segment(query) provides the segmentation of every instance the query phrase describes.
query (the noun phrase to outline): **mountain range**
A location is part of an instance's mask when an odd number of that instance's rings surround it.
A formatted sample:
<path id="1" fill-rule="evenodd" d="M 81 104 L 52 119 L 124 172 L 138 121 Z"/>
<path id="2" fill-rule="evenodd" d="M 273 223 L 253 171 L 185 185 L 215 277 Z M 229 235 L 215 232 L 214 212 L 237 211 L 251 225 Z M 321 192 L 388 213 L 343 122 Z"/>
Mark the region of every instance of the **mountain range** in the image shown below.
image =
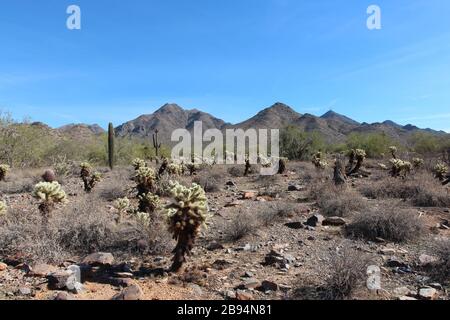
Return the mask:
<path id="1" fill-rule="evenodd" d="M 390 137 L 402 143 L 406 142 L 411 135 L 417 132 L 426 132 L 438 136 L 450 138 L 450 134 L 430 129 L 422 129 L 410 124 L 403 126 L 389 120 L 379 123 L 361 123 L 333 111 L 329 111 L 320 117 L 310 114 L 301 114 L 285 104 L 279 102 L 261 111 L 253 117 L 240 123 L 232 124 L 196 109 L 186 110 L 176 104 L 166 104 L 152 114 L 142 115 L 135 119 L 116 127 L 116 135 L 120 137 L 130 137 L 151 138 L 155 130 L 159 131 L 160 141 L 166 144 L 170 144 L 170 136 L 175 129 L 184 128 L 192 131 L 195 121 L 202 121 L 204 130 L 215 128 L 222 130 L 236 128 L 248 129 L 253 128 L 281 129 L 289 125 L 297 127 L 307 132 L 318 131 L 330 143 L 336 143 L 343 142 L 350 133 L 372 133 L 383 132 Z M 73 124 L 58 128 L 57 131 L 62 134 L 75 135 L 85 137 L 104 133 L 103 129 L 99 125 Z"/>

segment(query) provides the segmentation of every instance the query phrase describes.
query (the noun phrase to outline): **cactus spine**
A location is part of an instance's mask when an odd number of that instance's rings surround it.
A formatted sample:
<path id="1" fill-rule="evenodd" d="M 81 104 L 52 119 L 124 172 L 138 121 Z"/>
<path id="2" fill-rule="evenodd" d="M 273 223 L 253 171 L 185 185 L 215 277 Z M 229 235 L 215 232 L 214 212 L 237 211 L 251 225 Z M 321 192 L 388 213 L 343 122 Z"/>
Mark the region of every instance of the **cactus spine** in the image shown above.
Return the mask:
<path id="1" fill-rule="evenodd" d="M 108 130 L 108 154 L 109 166 L 112 171 L 114 167 L 114 136 L 115 136 L 113 124 L 111 123 L 109 123 Z"/>
<path id="2" fill-rule="evenodd" d="M 41 182 L 35 185 L 34 190 L 32 194 L 33 197 L 40 200 L 41 202 L 39 206 L 39 209 L 43 216 L 46 222 L 50 214 L 54 207 L 58 203 L 66 203 L 67 201 L 66 193 L 62 189 L 59 183 L 55 181 L 56 182 Z"/>

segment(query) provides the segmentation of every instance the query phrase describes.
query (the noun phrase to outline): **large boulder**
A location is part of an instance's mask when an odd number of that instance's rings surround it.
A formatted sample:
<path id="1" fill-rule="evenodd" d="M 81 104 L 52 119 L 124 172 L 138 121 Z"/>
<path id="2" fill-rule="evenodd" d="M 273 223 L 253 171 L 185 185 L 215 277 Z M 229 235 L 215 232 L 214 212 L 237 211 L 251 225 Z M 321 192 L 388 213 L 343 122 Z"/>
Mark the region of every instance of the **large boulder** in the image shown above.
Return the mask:
<path id="1" fill-rule="evenodd" d="M 83 264 L 93 266 L 111 266 L 114 262 L 114 258 L 112 254 L 110 253 L 97 252 L 89 255 L 87 257 L 86 256 L 82 262 Z"/>
<path id="2" fill-rule="evenodd" d="M 142 300 L 143 298 L 143 292 L 141 288 L 136 284 L 130 286 L 125 288 L 119 293 L 112 298 L 112 300 L 129 300 L 127 301 L 134 300 Z"/>

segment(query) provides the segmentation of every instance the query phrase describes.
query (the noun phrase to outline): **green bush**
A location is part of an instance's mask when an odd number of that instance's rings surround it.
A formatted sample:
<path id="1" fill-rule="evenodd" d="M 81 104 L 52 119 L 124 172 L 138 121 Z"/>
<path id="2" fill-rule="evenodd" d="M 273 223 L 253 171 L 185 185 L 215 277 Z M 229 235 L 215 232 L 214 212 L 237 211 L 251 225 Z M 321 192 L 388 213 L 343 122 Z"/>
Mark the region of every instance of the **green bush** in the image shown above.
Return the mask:
<path id="1" fill-rule="evenodd" d="M 380 157 L 388 152 L 389 152 L 389 147 L 393 145 L 392 139 L 383 133 L 352 133 L 347 137 L 345 145 L 349 149 L 361 149 L 365 150 L 369 158 L 375 158 Z"/>
<path id="2" fill-rule="evenodd" d="M 289 126 L 281 130 L 280 137 L 280 147 L 281 155 L 291 160 L 305 160 L 309 159 L 312 154 L 318 151 L 323 151 L 328 148 L 322 136 L 317 132 L 304 132 L 293 126 Z"/>

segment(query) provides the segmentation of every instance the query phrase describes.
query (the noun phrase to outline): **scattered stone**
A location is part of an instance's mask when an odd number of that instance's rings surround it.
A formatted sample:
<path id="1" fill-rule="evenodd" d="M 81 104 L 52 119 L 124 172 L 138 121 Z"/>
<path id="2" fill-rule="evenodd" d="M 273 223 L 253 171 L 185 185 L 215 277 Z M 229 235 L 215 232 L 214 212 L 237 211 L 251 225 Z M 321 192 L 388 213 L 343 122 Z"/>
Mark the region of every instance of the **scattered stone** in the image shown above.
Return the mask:
<path id="1" fill-rule="evenodd" d="M 301 229 L 303 228 L 303 224 L 300 222 L 288 222 L 290 223 L 286 223 L 285 226 L 292 229 Z"/>
<path id="2" fill-rule="evenodd" d="M 412 297 L 406 296 L 402 296 L 398 297 L 398 300 L 403 301 L 416 301 L 417 299 Z"/>
<path id="3" fill-rule="evenodd" d="M 304 186 L 296 184 L 298 185 L 296 185 L 290 184 L 288 187 L 288 191 L 303 191 L 307 188 Z"/>
<path id="4" fill-rule="evenodd" d="M 367 273 L 368 277 L 366 283 L 368 290 L 373 291 L 381 290 L 381 270 L 378 266 L 374 265 L 372 265 L 367 268 Z"/>
<path id="5" fill-rule="evenodd" d="M 224 270 L 228 268 L 232 265 L 232 262 L 222 259 L 221 259 L 214 261 L 214 263 L 212 265 L 213 268 L 217 270 Z"/>
<path id="6" fill-rule="evenodd" d="M 232 290 L 227 290 L 224 294 L 225 299 L 234 300 L 238 297 L 236 297 L 236 292 Z"/>
<path id="7" fill-rule="evenodd" d="M 237 187 L 236 183 L 234 181 L 230 180 L 226 182 L 226 185 L 229 186 L 233 187 Z"/>
<path id="8" fill-rule="evenodd" d="M 248 301 L 253 300 L 253 295 L 250 293 L 246 292 L 242 290 L 237 290 L 236 295 L 236 299 L 242 301 Z"/>
<path id="9" fill-rule="evenodd" d="M 60 292 L 59 292 L 55 295 L 54 300 L 61 301 L 75 300 L 75 298 L 67 292 L 62 291 Z"/>
<path id="10" fill-rule="evenodd" d="M 214 241 L 208 245 L 207 248 L 208 251 L 212 251 L 224 249 L 224 246 L 221 244 L 215 241 Z"/>
<path id="11" fill-rule="evenodd" d="M 398 252 L 397 251 L 397 250 L 393 248 L 381 248 L 378 252 L 383 255 L 392 255 Z"/>
<path id="12" fill-rule="evenodd" d="M 66 287 L 66 283 L 69 281 L 67 280 L 72 281 L 73 277 L 73 273 L 74 272 L 61 270 L 62 271 L 58 271 L 51 273 L 47 276 L 48 282 L 48 286 L 50 290 L 64 290 Z"/>
<path id="13" fill-rule="evenodd" d="M 136 283 L 130 278 L 116 278 L 112 277 L 108 279 L 108 282 L 112 285 L 118 287 L 128 287 L 133 285 Z"/>
<path id="14" fill-rule="evenodd" d="M 256 193 L 253 191 L 244 191 L 243 194 L 242 198 L 246 200 L 254 199 L 256 197 Z"/>
<path id="15" fill-rule="evenodd" d="M 254 278 L 250 278 L 246 280 L 245 279 L 244 283 L 239 286 L 239 289 L 254 289 L 261 286 L 261 282 Z"/>
<path id="16" fill-rule="evenodd" d="M 416 292 L 412 290 L 405 286 L 401 287 L 399 287 L 394 289 L 393 292 L 394 295 L 397 296 L 406 296 L 415 295 L 416 293 Z"/>
<path id="17" fill-rule="evenodd" d="M 19 287 L 18 291 L 17 292 L 18 295 L 24 296 L 28 296 L 32 295 L 32 290 L 30 288 L 26 287 Z"/>
<path id="18" fill-rule="evenodd" d="M 395 257 L 393 257 L 387 260 L 389 261 L 386 262 L 386 266 L 392 268 L 408 268 L 409 266 L 407 264 Z"/>
<path id="19" fill-rule="evenodd" d="M 321 215 L 319 214 L 315 214 L 307 220 L 305 224 L 308 226 L 312 227 L 316 227 L 322 224 L 325 218 Z"/>
<path id="20" fill-rule="evenodd" d="M 290 264 L 294 263 L 295 259 L 294 257 L 288 254 L 282 254 L 274 250 L 273 250 L 268 254 L 266 255 L 264 264 L 267 265 L 274 265 L 278 268 L 282 270 L 288 270 L 290 266 Z"/>
<path id="21" fill-rule="evenodd" d="M 133 273 L 127 272 L 116 272 L 114 275 L 115 277 L 120 278 L 133 278 Z"/>
<path id="22" fill-rule="evenodd" d="M 203 291 L 199 285 L 192 283 L 191 282 L 188 286 L 189 288 L 193 290 L 195 294 L 199 296 L 203 295 Z"/>
<path id="23" fill-rule="evenodd" d="M 254 277 L 254 274 L 252 272 L 248 271 L 246 271 L 244 275 L 244 277 L 250 278 Z"/>
<path id="24" fill-rule="evenodd" d="M 345 219 L 341 217 L 327 217 L 322 223 L 323 226 L 342 226 L 347 224 L 345 223 L 347 223 Z"/>
<path id="25" fill-rule="evenodd" d="M 4 263 L 0 262 L 0 271 L 3 271 L 7 269 L 7 265 Z"/>
<path id="26" fill-rule="evenodd" d="M 438 262 L 439 262 L 439 258 L 425 254 L 421 254 L 419 258 L 419 265 L 423 267 L 429 266 L 434 264 Z"/>
<path id="27" fill-rule="evenodd" d="M 133 300 L 141 300 L 143 297 L 143 292 L 141 288 L 136 284 L 133 285 L 125 288 L 119 293 L 112 298 L 112 300 L 124 300 L 128 301 Z"/>
<path id="28" fill-rule="evenodd" d="M 243 204 L 243 201 L 241 200 L 235 200 L 226 204 L 225 205 L 224 207 L 235 207 L 239 206 Z"/>
<path id="29" fill-rule="evenodd" d="M 306 239 L 309 241 L 315 241 L 315 237 L 314 236 L 310 236 Z"/>
<path id="30" fill-rule="evenodd" d="M 419 298 L 426 300 L 434 300 L 437 298 L 438 294 L 437 290 L 433 288 L 420 288 L 418 294 Z"/>
<path id="31" fill-rule="evenodd" d="M 97 252 L 99 253 L 94 253 L 84 258 L 83 263 L 88 265 L 95 266 L 110 266 L 114 263 L 114 258 L 112 254 L 111 253 L 107 253 Z"/>
<path id="32" fill-rule="evenodd" d="M 265 280 L 261 284 L 261 288 L 262 288 L 264 292 L 271 291 L 277 291 L 279 288 L 278 284 L 274 282 Z"/>
<path id="33" fill-rule="evenodd" d="M 234 250 L 237 251 L 246 251 L 257 252 L 259 250 L 260 246 L 258 245 L 252 245 L 248 243 L 244 246 L 238 247 Z"/>

